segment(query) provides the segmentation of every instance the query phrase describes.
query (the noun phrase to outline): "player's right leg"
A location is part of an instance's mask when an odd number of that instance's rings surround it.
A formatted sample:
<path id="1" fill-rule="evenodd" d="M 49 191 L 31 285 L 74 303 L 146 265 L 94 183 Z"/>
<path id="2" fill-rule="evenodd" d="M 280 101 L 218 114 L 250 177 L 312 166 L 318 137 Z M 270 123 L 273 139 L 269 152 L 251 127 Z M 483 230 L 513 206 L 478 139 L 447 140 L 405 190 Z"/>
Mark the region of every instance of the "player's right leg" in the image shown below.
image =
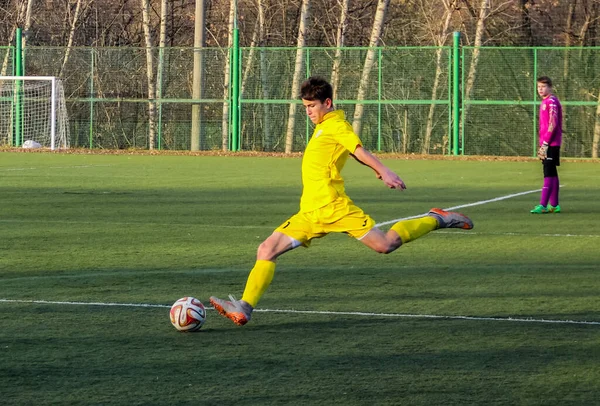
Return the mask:
<path id="1" fill-rule="evenodd" d="M 258 302 L 271 283 L 274 275 L 276 265 L 274 260 L 281 255 L 302 245 L 308 246 L 310 239 L 316 236 L 312 234 L 312 223 L 302 215 L 298 214 L 289 219 L 276 229 L 259 247 L 257 251 L 257 260 L 248 277 L 241 301 L 230 296 L 230 301 L 214 297 L 210 297 L 210 302 L 221 315 L 230 319 L 236 324 L 241 326 L 250 321 L 251 315 Z"/>

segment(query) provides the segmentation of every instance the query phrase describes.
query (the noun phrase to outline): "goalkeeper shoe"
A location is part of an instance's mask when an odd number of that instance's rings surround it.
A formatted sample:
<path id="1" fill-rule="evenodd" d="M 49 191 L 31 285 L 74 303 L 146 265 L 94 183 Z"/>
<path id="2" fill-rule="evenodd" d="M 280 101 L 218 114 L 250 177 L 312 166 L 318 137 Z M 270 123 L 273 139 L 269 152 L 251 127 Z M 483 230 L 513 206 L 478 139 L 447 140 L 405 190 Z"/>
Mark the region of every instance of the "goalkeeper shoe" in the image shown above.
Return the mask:
<path id="1" fill-rule="evenodd" d="M 549 213 L 560 213 L 561 211 L 560 205 L 553 206 L 549 205 L 548 205 L 547 209 Z"/>
<path id="2" fill-rule="evenodd" d="M 433 208 L 428 212 L 428 216 L 434 217 L 438 223 L 438 228 L 450 228 L 473 229 L 473 222 L 466 216 L 460 213 L 455 212 L 447 211 L 437 208 Z"/>
<path id="3" fill-rule="evenodd" d="M 229 301 L 220 299 L 213 296 L 208 300 L 221 315 L 232 320 L 235 324 L 240 326 L 244 325 L 250 321 L 253 309 L 251 305 L 241 300 L 237 300 L 231 295 L 229 295 Z"/>
<path id="4" fill-rule="evenodd" d="M 545 206 L 541 205 L 536 205 L 530 212 L 530 213 L 535 214 L 544 214 L 548 213 L 548 209 Z"/>

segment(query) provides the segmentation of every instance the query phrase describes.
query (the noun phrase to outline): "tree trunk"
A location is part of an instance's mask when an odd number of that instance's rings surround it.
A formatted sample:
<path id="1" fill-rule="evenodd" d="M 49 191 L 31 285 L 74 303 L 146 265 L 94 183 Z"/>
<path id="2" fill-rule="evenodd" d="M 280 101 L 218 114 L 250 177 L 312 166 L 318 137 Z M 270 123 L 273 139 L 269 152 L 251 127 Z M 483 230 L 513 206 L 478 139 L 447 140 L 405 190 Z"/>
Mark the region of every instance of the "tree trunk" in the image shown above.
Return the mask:
<path id="1" fill-rule="evenodd" d="M 192 99 L 197 100 L 204 98 L 204 82 L 203 78 L 204 62 L 204 57 L 203 53 L 205 44 L 205 29 L 206 23 L 205 4 L 205 0 L 196 0 L 195 7 L 195 22 L 194 45 L 193 79 L 192 90 Z M 202 138 L 202 106 L 199 102 L 192 105 L 191 139 L 191 150 L 196 151 L 201 148 Z"/>
<path id="2" fill-rule="evenodd" d="M 530 14 L 530 7 L 531 5 L 530 0 L 520 0 L 521 6 L 521 21 L 523 41 L 524 45 L 530 46 L 534 45 Z"/>
<path id="3" fill-rule="evenodd" d="M 331 82 L 333 90 L 333 100 L 337 100 L 340 75 L 340 71 L 342 55 L 342 51 L 341 49 L 344 45 L 345 41 L 345 37 L 348 21 L 348 11 L 350 4 L 350 0 L 337 0 L 341 7 L 340 15 L 340 19 L 337 31 L 336 40 L 336 49 L 333 64 L 331 78 Z"/>
<path id="4" fill-rule="evenodd" d="M 227 57 L 225 62 L 224 77 L 224 99 L 222 119 L 222 150 L 227 152 L 229 141 L 229 123 L 230 105 L 231 65 L 230 61 L 231 61 L 233 42 L 233 34 L 235 23 L 235 10 L 236 12 L 235 3 L 236 0 L 230 0 L 228 31 L 228 46 Z"/>
<path id="5" fill-rule="evenodd" d="M 450 23 L 454 9 L 453 6 L 449 0 L 444 0 L 445 11 L 442 29 L 439 37 L 435 38 L 438 46 L 441 47 L 437 50 L 436 61 L 436 69 L 432 91 L 432 101 L 437 100 L 437 91 L 441 75 L 443 70 L 442 57 L 444 49 L 442 48 L 446 40 Z M 430 106 L 426 126 L 426 130 L 421 152 L 423 154 L 428 154 L 429 152 L 434 124 L 434 115 L 436 106 L 433 102 Z M 447 131 L 451 131 L 450 127 Z"/>
<path id="6" fill-rule="evenodd" d="M 245 68 L 242 77 L 240 88 L 240 97 L 243 97 L 247 80 L 253 67 L 253 63 L 255 58 L 257 44 L 259 40 L 260 22 L 258 18 L 254 27 L 249 51 L 245 63 Z"/>
<path id="7" fill-rule="evenodd" d="M 474 47 L 468 74 L 466 88 L 466 98 L 470 99 L 476 77 L 476 73 L 482 40 L 485 29 L 485 24 L 489 11 L 489 6 L 490 0 L 481 0 L 480 11 L 478 19 L 474 43 Z"/>
<path id="8" fill-rule="evenodd" d="M 22 43 L 23 48 L 25 48 L 27 44 L 27 40 L 28 36 L 27 34 L 31 26 L 33 0 L 27 0 L 25 19 L 23 27 L 25 35 L 24 36 Z"/>
<path id="9" fill-rule="evenodd" d="M 162 107 L 161 98 L 162 100 L 164 66 L 165 50 L 166 42 L 167 26 L 168 0 L 161 0 L 160 30 L 159 35 L 159 55 L 156 74 L 156 96 L 155 94 L 157 113 L 157 132 L 159 137 L 162 133 L 161 123 Z M 159 138 L 158 144 L 161 148 L 162 140 Z"/>
<path id="10" fill-rule="evenodd" d="M 141 0 L 143 21 L 143 25 L 146 49 L 146 68 L 147 72 L 148 94 L 149 103 L 148 104 L 148 122 L 149 144 L 149 149 L 152 150 L 155 148 L 156 134 L 156 105 L 154 100 L 156 96 L 156 90 L 154 74 L 154 68 L 152 50 L 152 41 L 150 27 L 149 0 Z"/>
<path id="11" fill-rule="evenodd" d="M 258 4 L 259 36 L 259 43 L 261 47 L 260 54 L 260 75 L 262 95 L 265 100 L 269 98 L 269 88 L 267 58 L 266 52 L 263 48 L 265 45 L 265 9 L 263 0 L 257 0 Z M 270 129 L 270 105 L 267 103 L 263 103 L 263 132 L 264 136 L 263 141 L 263 150 L 272 150 L 273 144 L 272 135 Z"/>
<path id="12" fill-rule="evenodd" d="M 573 29 L 573 22 L 575 18 L 575 11 L 577 4 L 577 0 L 572 0 L 569 4 L 568 12 L 567 17 L 565 37 L 565 47 L 569 47 L 572 45 Z M 570 64 L 570 55 L 573 50 L 564 50 L 563 63 L 563 75 L 562 79 L 563 97 L 568 97 L 569 78 Z M 566 119 L 564 123 L 564 127 L 566 127 Z"/>
<path id="13" fill-rule="evenodd" d="M 297 47 L 294 72 L 291 91 L 291 99 L 294 100 L 298 98 L 300 93 L 300 89 L 301 76 L 303 71 L 304 57 L 304 50 L 306 34 L 310 0 L 303 0 L 302 2 L 297 41 Z M 288 154 L 292 152 L 296 114 L 297 107 L 296 103 L 291 103 L 289 108 L 288 121 L 286 135 L 285 153 Z"/>
<path id="14" fill-rule="evenodd" d="M 76 6 L 73 18 L 71 23 L 68 41 L 60 71 L 59 72 L 59 77 L 63 77 L 64 70 L 68 62 L 73 42 L 75 31 L 80 13 L 82 0 L 77 0 Z"/>
<path id="15" fill-rule="evenodd" d="M 599 158 L 600 136 L 600 92 L 598 98 L 598 103 L 596 111 L 596 118 L 595 122 L 593 138 L 592 147 L 592 158 Z"/>
<path id="16" fill-rule="evenodd" d="M 465 99 L 470 101 L 476 76 L 477 68 L 482 40 L 485 29 L 485 24 L 487 17 L 489 14 L 489 6 L 490 0 L 481 0 L 480 9 L 475 36 L 473 53 L 472 54 L 465 90 Z M 462 114 L 466 119 L 468 116 L 468 104 L 465 104 Z"/>
<path id="17" fill-rule="evenodd" d="M 386 12 L 389 5 L 389 0 L 378 0 L 378 4 L 373 24 L 368 51 L 365 60 L 357 95 L 357 100 L 364 100 L 365 95 L 368 85 L 368 80 L 375 61 L 376 51 L 383 28 Z M 362 120 L 364 112 L 364 104 L 357 104 L 355 108 L 353 120 L 353 130 L 359 137 L 362 129 Z"/>
<path id="18" fill-rule="evenodd" d="M 33 0 L 27 0 L 27 3 L 23 2 L 20 6 L 17 11 L 17 15 L 16 22 L 13 28 L 10 33 L 9 38 L 8 45 L 10 46 L 15 38 L 16 30 L 23 20 L 24 18 L 24 26 L 25 34 L 29 29 L 31 24 L 32 4 Z M 3 62 L 1 72 L 2 77 L 7 75 L 8 63 L 10 59 L 11 53 L 11 49 L 7 48 L 5 56 Z M 26 41 L 27 35 L 24 35 L 22 42 L 23 49 L 26 45 Z M 11 71 L 8 75 L 12 75 Z"/>

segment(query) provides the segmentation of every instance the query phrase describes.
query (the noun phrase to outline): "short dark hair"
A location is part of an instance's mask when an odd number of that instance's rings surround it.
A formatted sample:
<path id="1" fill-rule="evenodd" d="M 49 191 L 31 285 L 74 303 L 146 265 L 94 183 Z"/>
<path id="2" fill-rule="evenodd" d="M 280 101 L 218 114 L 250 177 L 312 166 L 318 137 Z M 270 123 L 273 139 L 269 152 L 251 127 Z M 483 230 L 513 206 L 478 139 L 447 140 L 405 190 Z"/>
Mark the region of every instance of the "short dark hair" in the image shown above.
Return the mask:
<path id="1" fill-rule="evenodd" d="M 547 76 L 542 76 L 537 78 L 537 83 L 542 83 L 547 85 L 550 87 L 552 87 L 552 80 Z"/>
<path id="2" fill-rule="evenodd" d="M 331 84 L 326 80 L 319 76 L 312 76 L 307 79 L 302 83 L 300 95 L 301 99 L 313 101 L 318 100 L 323 103 L 329 98 L 329 99 L 333 100 L 333 92 Z"/>

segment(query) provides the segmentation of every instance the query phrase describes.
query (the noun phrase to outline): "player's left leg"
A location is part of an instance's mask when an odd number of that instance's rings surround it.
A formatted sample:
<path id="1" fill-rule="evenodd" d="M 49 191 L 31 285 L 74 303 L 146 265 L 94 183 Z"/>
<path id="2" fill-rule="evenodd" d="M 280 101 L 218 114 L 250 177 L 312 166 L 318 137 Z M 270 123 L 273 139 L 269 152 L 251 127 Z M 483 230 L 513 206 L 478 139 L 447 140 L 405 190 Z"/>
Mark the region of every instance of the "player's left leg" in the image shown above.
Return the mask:
<path id="1" fill-rule="evenodd" d="M 391 253 L 402 245 L 415 240 L 439 228 L 450 228 L 473 229 L 473 223 L 468 217 L 460 213 L 447 211 L 435 208 L 429 211 L 427 215 L 416 219 L 402 220 L 394 224 L 387 233 L 383 233 L 380 229 L 374 228 L 359 241 L 381 253 Z"/>
<path id="2" fill-rule="evenodd" d="M 374 221 L 359 208 L 348 200 L 347 214 L 328 227 L 327 232 L 344 232 L 352 236 L 370 248 L 380 253 L 389 253 L 394 251 L 402 245 L 421 237 L 438 228 L 456 228 L 471 229 L 474 225 L 469 218 L 459 213 L 446 211 L 439 209 L 433 209 L 426 215 L 419 218 L 400 221 L 392 226 L 390 230 L 386 233 L 375 227 Z"/>
<path id="3" fill-rule="evenodd" d="M 557 167 L 560 166 L 560 146 L 551 146 L 548 150 L 548 157 L 552 162 L 548 169 L 549 179 L 551 179 L 551 189 L 549 197 L 548 212 L 553 213 L 560 213 L 561 209 L 559 203 L 559 187 L 560 189 L 558 171 Z"/>

